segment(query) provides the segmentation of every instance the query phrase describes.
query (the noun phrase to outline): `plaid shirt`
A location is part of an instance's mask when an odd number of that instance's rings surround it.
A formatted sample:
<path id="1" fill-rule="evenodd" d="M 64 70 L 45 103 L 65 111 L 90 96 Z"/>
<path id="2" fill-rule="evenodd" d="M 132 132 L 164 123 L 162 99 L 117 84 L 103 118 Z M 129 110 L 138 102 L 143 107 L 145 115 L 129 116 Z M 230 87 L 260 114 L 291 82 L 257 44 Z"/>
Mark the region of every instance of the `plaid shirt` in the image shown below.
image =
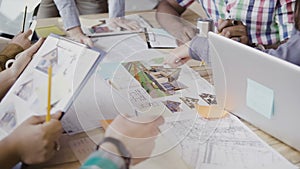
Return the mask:
<path id="1" fill-rule="evenodd" d="M 267 45 L 274 44 L 289 38 L 292 31 L 294 22 L 293 17 L 294 4 L 296 0 L 197 0 L 200 2 L 208 17 L 212 19 L 217 23 L 220 18 L 225 19 L 231 19 L 240 20 L 246 24 L 247 26 L 248 35 L 250 42 L 254 43 Z M 181 6 L 186 7 L 190 5 L 194 0 L 176 0 Z"/>

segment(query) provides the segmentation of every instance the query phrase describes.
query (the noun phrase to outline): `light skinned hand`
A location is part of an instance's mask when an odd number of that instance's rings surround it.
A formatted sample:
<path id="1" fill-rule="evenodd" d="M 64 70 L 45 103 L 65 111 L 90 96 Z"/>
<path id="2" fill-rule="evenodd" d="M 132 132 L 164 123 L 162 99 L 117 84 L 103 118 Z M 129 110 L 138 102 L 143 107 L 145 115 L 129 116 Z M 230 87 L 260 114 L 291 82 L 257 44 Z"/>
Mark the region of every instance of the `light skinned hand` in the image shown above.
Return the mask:
<path id="1" fill-rule="evenodd" d="M 188 44 L 184 44 L 172 50 L 169 55 L 165 60 L 164 63 L 169 65 L 170 67 L 175 68 L 180 66 L 184 64 L 189 60 L 192 58 L 189 55 L 189 46 Z"/>
<path id="2" fill-rule="evenodd" d="M 221 35 L 236 41 L 240 42 L 244 44 L 249 44 L 249 40 L 247 31 L 247 27 L 243 24 L 243 22 L 230 19 L 225 19 L 227 20 L 220 19 L 218 22 L 218 31 Z"/>
<path id="3" fill-rule="evenodd" d="M 41 38 L 41 39 L 29 48 L 24 51 L 18 55 L 18 56 L 13 64 L 9 69 L 12 73 L 13 76 L 17 78 L 22 72 L 27 65 L 31 60 L 33 56 L 37 51 L 43 43 L 44 41 L 45 40 Z"/>
<path id="4" fill-rule="evenodd" d="M 29 118 L 25 121 L 10 134 L 6 139 L 8 139 L 8 143 L 14 148 L 15 155 L 23 162 L 27 164 L 37 164 L 49 160 L 55 153 L 55 143 L 61 135 L 62 131 L 62 126 L 59 120 L 58 120 L 61 116 L 61 111 L 52 115 L 50 122 L 45 122 L 45 116 L 33 116 Z"/>
<path id="5" fill-rule="evenodd" d="M 111 18 L 108 20 L 109 24 L 109 26 L 115 29 L 120 28 L 121 28 L 131 31 L 137 31 L 141 29 L 140 25 L 139 24 L 139 23 L 134 20 L 125 19 L 124 17 L 119 17 L 117 18 Z"/>
<path id="6" fill-rule="evenodd" d="M 196 36 L 196 29 L 188 25 L 184 25 L 180 28 L 182 29 L 178 29 L 174 36 L 175 36 L 178 46 L 180 46 L 188 42 L 194 37 Z"/>
<path id="7" fill-rule="evenodd" d="M 67 31 L 72 39 L 80 43 L 88 45 L 89 47 L 93 47 L 94 45 L 92 41 L 89 37 L 85 36 L 82 30 L 79 26 L 72 28 Z"/>
<path id="8" fill-rule="evenodd" d="M 31 42 L 28 38 L 32 33 L 32 31 L 30 30 L 28 30 L 22 33 L 17 34 L 9 43 L 13 43 L 18 45 L 22 47 L 25 50 L 31 46 Z"/>
<path id="9" fill-rule="evenodd" d="M 134 165 L 149 158 L 155 145 L 155 140 L 157 136 L 160 132 L 158 127 L 164 123 L 164 120 L 162 116 L 140 117 L 134 117 L 130 118 L 128 117 L 118 116 L 110 125 L 107 130 L 105 134 L 106 137 L 112 137 L 117 139 L 121 141 L 125 145 L 127 149 L 131 154 L 132 157 L 131 164 Z M 105 143 L 100 147 L 106 150 L 115 153 L 119 154 L 115 147 L 110 144 L 112 143 Z"/>

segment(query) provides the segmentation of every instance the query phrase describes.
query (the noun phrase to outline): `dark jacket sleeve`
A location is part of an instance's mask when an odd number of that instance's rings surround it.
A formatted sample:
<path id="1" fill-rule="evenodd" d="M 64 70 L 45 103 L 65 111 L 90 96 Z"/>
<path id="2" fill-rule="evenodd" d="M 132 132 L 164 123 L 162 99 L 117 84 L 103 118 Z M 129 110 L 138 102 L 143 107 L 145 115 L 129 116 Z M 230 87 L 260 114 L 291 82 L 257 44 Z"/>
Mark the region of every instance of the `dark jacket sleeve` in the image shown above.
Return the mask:
<path id="1" fill-rule="evenodd" d="M 6 61 L 8 61 L 10 59 L 14 59 L 17 54 L 23 51 L 23 48 L 20 46 L 16 44 L 12 43 L 8 44 L 0 53 L 0 71 L 4 70 L 5 69 L 5 65 Z"/>

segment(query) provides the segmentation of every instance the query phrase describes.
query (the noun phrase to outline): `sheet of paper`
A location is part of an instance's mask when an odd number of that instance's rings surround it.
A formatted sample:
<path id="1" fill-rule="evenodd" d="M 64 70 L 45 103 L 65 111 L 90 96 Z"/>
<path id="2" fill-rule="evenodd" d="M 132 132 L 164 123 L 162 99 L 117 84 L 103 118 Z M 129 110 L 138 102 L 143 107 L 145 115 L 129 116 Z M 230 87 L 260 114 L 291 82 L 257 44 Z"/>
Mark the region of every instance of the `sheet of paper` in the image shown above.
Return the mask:
<path id="1" fill-rule="evenodd" d="M 162 133 L 170 140 L 170 144 L 179 144 L 181 148 L 178 152 L 186 162 L 194 168 L 204 169 L 219 168 L 237 168 L 241 169 L 260 168 L 297 168 L 284 158 L 277 152 L 265 143 L 248 128 L 237 118 L 232 115 L 230 115 L 225 118 L 214 120 L 207 120 L 199 117 L 173 122 L 175 121 L 167 121 L 164 125 L 160 127 Z"/>
<path id="2" fill-rule="evenodd" d="M 83 137 L 85 138 L 75 139 L 70 141 L 69 144 L 72 150 L 77 158 L 81 164 L 83 164 L 89 155 L 93 153 L 95 151 L 96 145 L 89 137 Z"/>
<path id="3" fill-rule="evenodd" d="M 141 28 L 138 30 L 129 30 L 123 29 L 119 27 L 118 28 L 112 27 L 109 23 L 109 18 L 104 18 L 95 20 L 94 22 L 90 20 L 86 19 L 80 19 L 83 21 L 83 25 L 81 27 L 83 31 L 86 35 L 91 37 L 102 36 L 107 36 L 120 35 L 136 33 L 143 32 L 144 29 L 142 28 L 150 28 L 151 26 L 148 22 L 144 20 L 144 18 L 136 14 L 132 15 L 128 15 L 124 17 L 128 20 L 131 20 L 136 22 L 139 24 Z M 95 23 L 95 25 L 90 25 L 93 23 Z"/>
<path id="4" fill-rule="evenodd" d="M 139 58 L 142 56 L 135 56 L 135 54 L 139 54 L 139 53 L 147 56 L 149 55 L 145 53 L 147 49 L 147 44 L 139 35 L 133 34 L 129 35 L 116 36 L 109 38 L 110 37 L 105 37 L 97 38 L 97 41 L 95 42 L 95 46 L 107 52 L 107 54 L 104 60 L 102 61 L 107 62 L 122 62 L 123 60 L 132 59 L 135 57 Z"/>
<path id="5" fill-rule="evenodd" d="M 269 119 L 271 119 L 272 116 L 274 111 L 274 91 L 266 86 L 263 85 L 253 80 L 249 79 L 247 79 L 246 103 L 249 108 L 253 109 L 253 110 Z"/>
<path id="6" fill-rule="evenodd" d="M 147 30 L 147 35 L 146 33 L 148 43 L 150 48 L 174 48 L 178 47 L 177 43 L 175 38 L 166 31 L 164 29 L 158 28 L 150 28 L 148 29 Z"/>
<path id="7" fill-rule="evenodd" d="M 59 35 L 66 35 L 64 31 L 63 31 L 55 25 L 51 25 L 53 26 L 41 27 L 39 27 L 35 29 L 36 32 L 39 37 L 43 37 L 44 38 L 48 37 L 51 33 Z"/>
<path id="8" fill-rule="evenodd" d="M 68 145 L 69 145 L 74 154 L 77 158 L 81 164 L 83 164 L 89 155 L 94 152 L 97 144 L 102 140 L 104 136 L 104 132 L 103 130 L 98 128 L 99 129 L 92 130 L 88 132 L 79 134 L 72 136 L 70 136 L 72 139 L 68 141 Z"/>

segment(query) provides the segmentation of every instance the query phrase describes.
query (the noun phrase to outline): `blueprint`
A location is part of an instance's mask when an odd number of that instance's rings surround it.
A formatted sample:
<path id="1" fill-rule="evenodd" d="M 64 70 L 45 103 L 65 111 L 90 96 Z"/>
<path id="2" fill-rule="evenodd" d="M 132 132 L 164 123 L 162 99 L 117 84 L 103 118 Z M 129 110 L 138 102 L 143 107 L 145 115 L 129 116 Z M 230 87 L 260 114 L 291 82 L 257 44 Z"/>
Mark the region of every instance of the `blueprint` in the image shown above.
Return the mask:
<path id="1" fill-rule="evenodd" d="M 179 146 L 178 152 L 187 164 L 189 164 L 191 168 L 208 169 L 213 168 L 215 169 L 220 168 L 224 169 L 225 168 L 249 169 L 258 168 L 298 168 L 290 163 L 274 150 L 265 143 L 249 129 L 236 117 L 232 115 L 228 115 L 227 117 L 217 120 L 207 120 L 195 115 L 194 118 L 177 121 L 170 121 L 166 123 L 160 128 L 162 132 L 174 144 Z"/>

